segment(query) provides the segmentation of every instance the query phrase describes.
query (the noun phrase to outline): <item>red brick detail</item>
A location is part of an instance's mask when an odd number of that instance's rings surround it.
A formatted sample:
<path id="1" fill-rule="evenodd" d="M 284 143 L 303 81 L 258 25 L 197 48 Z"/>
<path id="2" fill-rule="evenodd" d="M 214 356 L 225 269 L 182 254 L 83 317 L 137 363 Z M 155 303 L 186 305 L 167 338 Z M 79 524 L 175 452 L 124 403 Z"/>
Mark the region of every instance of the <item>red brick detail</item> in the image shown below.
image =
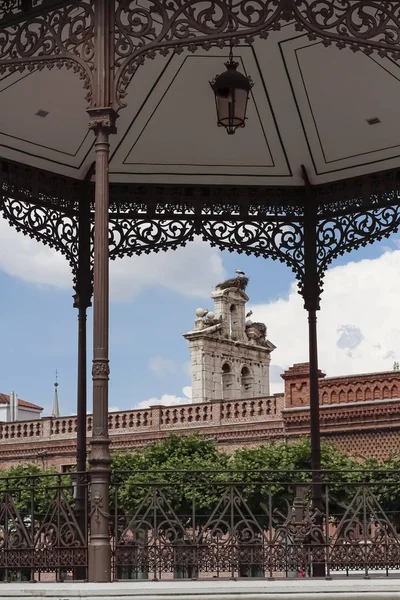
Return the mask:
<path id="1" fill-rule="evenodd" d="M 308 406 L 309 404 L 310 393 L 309 388 L 309 363 L 296 363 L 281 375 L 285 382 L 285 408 Z M 325 378 L 325 374 L 319 371 L 319 379 Z"/>
<path id="2" fill-rule="evenodd" d="M 359 402 L 364 402 L 400 398 L 400 371 L 394 371 L 375 373 L 352 375 L 341 377 L 326 378 L 324 373 L 319 370 L 319 396 L 321 405 L 340 404 Z M 299 363 L 288 369 L 282 376 L 285 381 L 285 408 L 309 406 L 309 363 Z"/>

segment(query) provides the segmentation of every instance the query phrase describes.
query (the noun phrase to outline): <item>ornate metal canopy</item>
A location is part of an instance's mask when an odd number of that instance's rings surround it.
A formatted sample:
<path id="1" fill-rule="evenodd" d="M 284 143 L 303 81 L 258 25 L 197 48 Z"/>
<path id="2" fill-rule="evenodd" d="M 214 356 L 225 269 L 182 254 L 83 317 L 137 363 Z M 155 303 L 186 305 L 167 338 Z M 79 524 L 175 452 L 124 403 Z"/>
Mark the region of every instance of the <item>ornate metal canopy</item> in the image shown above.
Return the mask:
<path id="1" fill-rule="evenodd" d="M 399 197 L 400 0 L 67 0 L 0 0 L 0 94 L 1 210 L 6 219 L 19 230 L 63 252 L 73 269 L 80 328 L 78 465 L 85 469 L 85 320 L 92 293 L 92 272 L 94 276 L 94 322 L 92 472 L 92 512 L 93 552 L 89 556 L 89 570 L 98 581 L 109 579 L 107 406 L 108 402 L 108 258 L 173 249 L 199 235 L 217 247 L 283 261 L 294 271 L 310 317 L 310 393 L 313 471 L 316 477 L 320 469 L 316 319 L 324 272 L 335 256 L 396 232 L 400 222 Z M 215 125 L 213 100 L 208 83 L 226 60 L 229 45 L 243 72 L 254 80 L 246 128 L 227 138 Z M 318 479 L 314 479 L 313 505 L 318 509 L 323 501 Z"/>
<path id="2" fill-rule="evenodd" d="M 110 257 L 177 247 L 199 234 L 219 247 L 278 259 L 290 265 L 304 290 L 304 205 L 317 206 L 318 286 L 329 263 L 338 254 L 389 234 L 397 228 L 398 130 L 396 119 L 399 50 L 398 29 L 400 2 L 368 0 L 241 0 L 201 1 L 117 0 L 111 17 L 114 29 L 110 44 L 114 56 L 107 101 L 114 112 L 122 110 L 110 158 L 111 198 Z M 91 0 L 72 2 L 3 0 L 0 4 L 0 62 L 3 124 L 0 130 L 4 216 L 19 229 L 65 253 L 76 277 L 78 269 L 78 205 L 93 200 L 93 142 L 86 129 L 85 109 L 102 107 L 104 98 L 97 98 L 94 41 L 96 21 L 95 6 Z M 231 41 L 244 69 L 256 79 L 248 127 L 228 145 L 214 125 L 212 101 L 206 81 L 223 61 Z M 178 98 L 183 89 L 198 109 L 198 125 L 189 131 Z M 191 73 L 197 69 L 196 82 L 204 72 L 204 90 L 191 89 Z M 369 126 L 368 118 L 381 121 Z M 172 148 L 169 134 L 176 133 Z M 305 186 L 303 164 L 309 180 Z M 378 77 L 377 86 L 370 85 L 373 78 Z"/>

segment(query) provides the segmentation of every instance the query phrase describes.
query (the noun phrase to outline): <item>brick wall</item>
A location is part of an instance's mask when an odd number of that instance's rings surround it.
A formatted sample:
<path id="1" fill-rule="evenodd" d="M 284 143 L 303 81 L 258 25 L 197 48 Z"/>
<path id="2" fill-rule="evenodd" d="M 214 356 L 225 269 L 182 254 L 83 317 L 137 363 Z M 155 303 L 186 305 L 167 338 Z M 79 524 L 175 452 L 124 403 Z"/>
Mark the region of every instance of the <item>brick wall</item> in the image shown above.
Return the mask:
<path id="1" fill-rule="evenodd" d="M 325 374 L 319 371 L 319 397 L 321 405 L 373 401 L 400 398 L 400 371 L 394 371 L 353 375 L 338 377 L 326 378 Z M 285 382 L 285 408 L 309 406 L 309 363 L 298 363 L 289 368 L 282 376 Z"/>
<path id="2" fill-rule="evenodd" d="M 155 406 L 148 409 L 116 412 L 109 415 L 109 429 L 112 451 L 122 451 L 137 448 L 161 439 L 175 431 L 183 435 L 193 432 L 213 438 L 228 451 L 247 444 L 259 444 L 268 439 L 279 439 L 283 437 L 282 413 L 284 401 L 282 393 L 270 397 L 185 405 L 173 407 Z M 0 423 L 0 461 L 3 466 L 8 468 L 22 462 L 34 462 L 43 467 L 54 466 L 59 469 L 66 465 L 75 465 L 77 417 L 53 418 L 48 417 L 38 421 L 18 423 Z M 88 414 L 87 421 L 88 443 L 92 428 L 92 416 Z"/>
<path id="3" fill-rule="evenodd" d="M 268 397 L 183 405 L 171 407 L 157 406 L 146 409 L 116 412 L 109 415 L 109 428 L 112 451 L 128 451 L 162 439 L 172 432 L 187 435 L 193 432 L 212 438 L 225 450 L 230 452 L 239 447 L 255 447 L 269 440 L 296 439 L 310 433 L 308 363 L 294 365 L 284 373 L 285 393 Z M 320 372 L 321 436 L 335 443 L 339 448 L 353 455 L 384 458 L 398 451 L 400 436 L 400 372 L 391 371 L 386 373 L 374 373 L 344 377 L 327 378 Z M 38 421 L 9 423 L 0 423 L 0 464 L 6 468 L 20 463 L 34 462 L 42 467 L 54 466 L 60 470 L 67 465 L 74 466 L 76 458 L 76 417 L 46 418 Z M 93 416 L 87 415 L 88 447 L 89 451 Z"/>

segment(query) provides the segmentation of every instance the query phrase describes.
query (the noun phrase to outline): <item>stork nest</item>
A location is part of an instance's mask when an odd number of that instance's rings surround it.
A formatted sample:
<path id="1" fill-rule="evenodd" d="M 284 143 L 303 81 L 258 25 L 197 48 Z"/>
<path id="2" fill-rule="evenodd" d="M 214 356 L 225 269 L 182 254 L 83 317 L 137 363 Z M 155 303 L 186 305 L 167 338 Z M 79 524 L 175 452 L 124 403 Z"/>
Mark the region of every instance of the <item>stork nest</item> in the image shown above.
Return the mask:
<path id="1" fill-rule="evenodd" d="M 252 327 L 256 328 L 260 332 L 261 336 L 265 337 L 267 332 L 267 329 L 265 324 L 260 322 L 254 322 L 252 325 Z"/>
<path id="2" fill-rule="evenodd" d="M 249 281 L 249 278 L 248 278 L 244 276 L 237 276 L 239 277 L 229 279 L 217 285 L 216 288 L 222 290 L 230 288 L 237 288 L 243 291 L 245 291 Z"/>

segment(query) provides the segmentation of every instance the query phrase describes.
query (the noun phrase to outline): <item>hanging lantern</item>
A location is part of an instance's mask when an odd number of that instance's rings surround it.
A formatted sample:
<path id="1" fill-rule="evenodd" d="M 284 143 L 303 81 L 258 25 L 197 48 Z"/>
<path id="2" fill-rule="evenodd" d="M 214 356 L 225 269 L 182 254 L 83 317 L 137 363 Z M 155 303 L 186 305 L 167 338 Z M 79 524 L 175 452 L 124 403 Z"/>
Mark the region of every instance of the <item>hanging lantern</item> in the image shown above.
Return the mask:
<path id="1" fill-rule="evenodd" d="M 215 78 L 210 84 L 215 94 L 218 126 L 225 127 L 229 135 L 234 134 L 237 128 L 245 126 L 247 105 L 250 90 L 254 85 L 250 78 L 237 71 L 239 64 L 233 60 L 232 50 L 227 64 L 225 62 L 226 71 Z"/>

